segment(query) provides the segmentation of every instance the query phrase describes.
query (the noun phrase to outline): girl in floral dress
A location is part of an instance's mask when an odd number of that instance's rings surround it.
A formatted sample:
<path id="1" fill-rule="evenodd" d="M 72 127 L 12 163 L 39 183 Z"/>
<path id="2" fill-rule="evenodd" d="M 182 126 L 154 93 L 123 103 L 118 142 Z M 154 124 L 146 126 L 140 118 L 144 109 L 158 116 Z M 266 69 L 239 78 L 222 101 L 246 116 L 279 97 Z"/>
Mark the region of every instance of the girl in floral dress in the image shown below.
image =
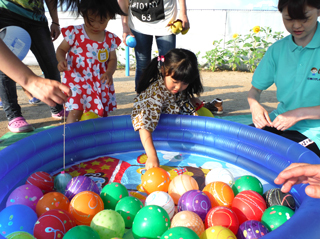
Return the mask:
<path id="1" fill-rule="evenodd" d="M 82 0 L 78 8 L 78 12 L 83 16 L 84 24 L 76 26 L 71 26 L 61 29 L 64 39 L 58 48 L 56 54 L 58 62 L 58 68 L 60 72 L 63 72 L 62 83 L 71 88 L 72 94 L 65 106 L 69 114 L 67 119 L 67 123 L 72 123 L 80 120 L 83 113 L 89 111 L 93 112 L 101 117 L 107 117 L 108 113 L 116 109 L 116 103 L 115 92 L 113 82 L 113 75 L 116 69 L 117 64 L 116 49 L 122 41 L 114 34 L 105 30 L 110 19 L 114 19 L 116 14 L 124 14 L 121 10 L 116 0 L 105 1 L 95 0 Z"/>

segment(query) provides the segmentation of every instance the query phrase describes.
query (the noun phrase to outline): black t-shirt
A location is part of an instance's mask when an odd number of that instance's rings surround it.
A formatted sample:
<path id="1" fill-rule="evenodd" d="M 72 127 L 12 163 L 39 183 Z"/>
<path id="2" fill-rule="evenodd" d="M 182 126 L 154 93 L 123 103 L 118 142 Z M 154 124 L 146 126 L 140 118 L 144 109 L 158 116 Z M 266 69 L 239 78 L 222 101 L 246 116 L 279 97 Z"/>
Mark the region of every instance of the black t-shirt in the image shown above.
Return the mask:
<path id="1" fill-rule="evenodd" d="M 164 5 L 163 0 L 130 0 L 130 6 L 132 13 L 133 16 L 137 17 L 140 21 L 147 22 L 151 22 L 161 20 L 165 18 L 164 9 Z"/>

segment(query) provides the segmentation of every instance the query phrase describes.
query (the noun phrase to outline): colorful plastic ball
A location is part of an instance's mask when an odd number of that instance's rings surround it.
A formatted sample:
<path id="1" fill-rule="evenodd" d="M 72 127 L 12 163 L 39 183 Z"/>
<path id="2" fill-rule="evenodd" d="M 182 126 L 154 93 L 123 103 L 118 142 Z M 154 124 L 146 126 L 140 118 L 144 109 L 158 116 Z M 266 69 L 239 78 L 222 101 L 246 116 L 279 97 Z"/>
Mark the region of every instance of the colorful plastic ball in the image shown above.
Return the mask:
<path id="1" fill-rule="evenodd" d="M 69 205 L 69 210 L 68 210 L 74 218 L 76 222 L 77 225 L 90 225 L 91 221 L 96 214 L 104 209 L 103 201 L 102 200 L 99 195 L 94 192 L 88 191 L 83 191 L 74 196 Z"/>
<path id="2" fill-rule="evenodd" d="M 150 194 L 155 191 L 161 191 L 168 192 L 168 188 L 170 183 L 170 178 L 169 174 L 163 169 L 158 167 L 156 168 L 152 168 L 148 170 L 141 176 L 142 186 L 146 193 Z"/>
<path id="3" fill-rule="evenodd" d="M 168 192 L 169 194 L 172 198 L 175 204 L 177 205 L 180 198 L 185 192 L 192 190 L 199 190 L 199 188 L 198 184 L 196 180 L 190 176 L 185 174 L 181 174 L 183 175 L 179 175 L 174 178 L 173 179 L 169 185 Z"/>
<path id="4" fill-rule="evenodd" d="M 171 228 L 164 233 L 161 237 L 160 239 L 199 239 L 199 237 L 194 231 L 189 228 L 185 227 L 173 227 L 175 228 Z"/>
<path id="5" fill-rule="evenodd" d="M 173 200 L 169 194 L 165 192 L 161 191 L 155 191 L 147 196 L 145 203 L 145 206 L 150 205 L 156 205 L 161 207 L 165 209 L 171 219 L 175 211 L 175 205 Z"/>
<path id="6" fill-rule="evenodd" d="M 129 34 L 126 38 L 126 45 L 129 47 L 134 48 L 136 45 L 136 41 L 135 37 L 134 37 L 130 35 Z"/>
<path id="7" fill-rule="evenodd" d="M 262 237 L 268 233 L 269 232 L 265 225 L 262 222 L 254 220 L 250 220 L 241 224 L 238 231 L 237 235 L 237 239 L 257 239 Z"/>
<path id="8" fill-rule="evenodd" d="M 26 184 L 30 184 L 36 186 L 42 190 L 43 194 L 50 192 L 52 192 L 54 189 L 54 180 L 52 176 L 48 173 L 46 172 L 41 171 L 31 174 L 27 179 Z"/>
<path id="9" fill-rule="evenodd" d="M 36 206 L 38 202 L 43 195 L 43 193 L 40 188 L 36 186 L 28 184 L 26 184 L 18 187 L 12 191 L 8 198 L 6 203 L 6 207 L 17 204 L 21 204 L 25 205 L 29 207 L 33 210 L 36 211 Z"/>
<path id="10" fill-rule="evenodd" d="M 68 211 L 69 206 L 70 202 L 68 198 L 63 194 L 59 192 L 50 192 L 41 197 L 36 206 L 36 212 L 38 217 L 39 217 L 44 213 L 50 210 L 55 209 L 59 209 L 63 210 Z"/>
<path id="11" fill-rule="evenodd" d="M 54 179 L 54 187 L 56 191 L 61 193 L 64 194 L 65 194 L 66 187 L 72 178 L 73 177 L 69 174 L 62 171 L 61 173 L 57 175 Z"/>
<path id="12" fill-rule="evenodd" d="M 244 175 L 237 179 L 236 179 L 234 184 L 232 187 L 235 196 L 239 193 L 246 190 L 250 190 L 254 191 L 258 193 L 262 196 L 263 194 L 263 186 L 259 179 L 253 176 L 248 175 Z"/>
<path id="13" fill-rule="evenodd" d="M 81 225 L 74 227 L 69 230 L 64 236 L 63 239 L 81 239 L 79 238 L 101 239 L 98 233 L 93 229 L 89 226 Z"/>
<path id="14" fill-rule="evenodd" d="M 285 206 L 277 205 L 276 205 L 266 209 L 262 216 L 261 221 L 267 228 L 270 232 L 276 229 L 291 218 L 294 215 L 294 211 L 289 208 Z"/>
<path id="15" fill-rule="evenodd" d="M 26 232 L 18 231 L 19 232 L 14 232 L 7 236 L 6 238 L 9 239 L 35 239 L 32 235 Z"/>
<path id="16" fill-rule="evenodd" d="M 119 200 L 115 208 L 115 211 L 119 213 L 124 220 L 126 229 L 127 228 L 131 228 L 132 226 L 133 221 L 138 211 L 143 207 L 143 203 L 138 199 L 134 197 L 129 196 Z"/>
<path id="17" fill-rule="evenodd" d="M 266 209 L 266 204 L 262 196 L 258 193 L 254 191 L 248 190 L 247 191 L 243 191 L 238 194 L 234 199 L 232 203 L 232 209 L 236 214 L 239 220 L 240 225 L 244 222 L 248 220 L 254 220 L 261 221 L 261 218 L 263 214 Z"/>
<path id="18" fill-rule="evenodd" d="M 90 227 L 96 231 L 102 239 L 104 238 L 121 237 L 124 235 L 125 229 L 125 223 L 121 215 L 117 212 L 113 210 L 110 210 L 106 209 L 96 214 L 91 222 Z"/>
<path id="19" fill-rule="evenodd" d="M 34 224 L 35 224 L 37 220 L 37 216 L 34 210 L 33 210 L 29 207 L 25 205 L 20 204 L 16 204 L 5 208 L 0 212 L 1 235 L 5 237 L 13 232 L 22 231 L 26 232 L 32 235 L 33 233 Z"/>
<path id="20" fill-rule="evenodd" d="M 192 230 L 200 237 L 203 232 L 204 232 L 205 228 L 202 220 L 196 213 L 189 211 L 183 211 L 179 212 L 172 218 L 171 225 L 172 228 L 180 226 L 185 227 L 186 227 Z"/>
<path id="21" fill-rule="evenodd" d="M 204 187 L 203 191 L 209 198 L 211 202 L 211 206 L 212 208 L 216 206 L 223 206 L 231 208 L 231 205 L 234 198 L 234 194 L 231 187 L 227 184 L 223 182 L 217 181 L 215 182 L 210 183 Z"/>
<path id="22" fill-rule="evenodd" d="M 63 238 L 67 231 L 76 226 L 76 224 L 72 215 L 68 212 L 64 210 L 54 209 L 44 213 L 40 216 L 35 224 L 33 232 L 33 235 L 38 239 L 50 239 Z"/>
<path id="23" fill-rule="evenodd" d="M 77 194 L 84 191 L 91 191 L 97 193 L 95 194 L 100 194 L 100 191 L 98 186 L 91 178 L 84 176 L 78 176 L 73 178 L 72 178 L 67 185 L 66 188 L 65 194 L 68 198 L 70 200 Z"/>
<path id="24" fill-rule="evenodd" d="M 202 220 L 204 221 L 206 217 L 207 214 L 211 208 L 211 204 L 210 200 L 207 195 L 203 192 L 198 190 L 192 190 L 185 192 L 180 198 L 178 202 L 178 212 L 183 211 L 191 211 L 199 215 Z"/>
<path id="25" fill-rule="evenodd" d="M 206 216 L 205 223 L 205 228 L 209 228 L 215 226 L 222 226 L 228 228 L 236 235 L 239 227 L 239 222 L 236 214 L 229 208 L 221 206 L 218 206 L 211 209 Z"/>
<path id="26" fill-rule="evenodd" d="M 229 229 L 221 226 L 214 226 L 205 230 L 203 234 L 202 234 L 200 238 L 203 239 L 237 239 L 233 232 Z"/>
<path id="27" fill-rule="evenodd" d="M 151 205 L 149 206 L 143 207 L 137 214 L 134 220 L 132 228 L 132 233 L 134 237 L 134 239 L 147 238 L 160 238 L 166 230 L 167 231 L 170 227 L 170 219 L 168 213 L 161 207 L 155 205 Z"/>
<path id="28" fill-rule="evenodd" d="M 231 187 L 232 187 L 235 181 L 235 180 L 231 172 L 230 171 L 226 169 L 221 167 L 217 167 L 210 170 L 208 174 L 206 175 L 205 180 L 205 185 L 206 185 L 212 182 L 219 181 L 223 182 L 227 184 Z"/>
<path id="29" fill-rule="evenodd" d="M 100 196 L 102 199 L 104 203 L 104 209 L 110 209 L 114 210 L 116 206 L 116 205 L 121 199 L 129 196 L 128 190 L 127 190 L 125 186 L 121 184 L 116 182 L 112 182 L 112 183 L 105 185 L 102 190 L 100 194 Z"/>
<path id="30" fill-rule="evenodd" d="M 266 202 L 267 207 L 271 207 L 276 205 L 280 205 L 285 206 L 289 208 L 294 211 L 295 211 L 296 205 L 294 197 L 290 194 L 281 192 L 281 189 L 277 188 L 273 188 L 264 193 L 263 196 Z"/>
<path id="31" fill-rule="evenodd" d="M 99 117 L 98 115 L 90 111 L 83 113 L 81 117 L 80 121 L 83 121 L 91 119 L 95 119 Z"/>

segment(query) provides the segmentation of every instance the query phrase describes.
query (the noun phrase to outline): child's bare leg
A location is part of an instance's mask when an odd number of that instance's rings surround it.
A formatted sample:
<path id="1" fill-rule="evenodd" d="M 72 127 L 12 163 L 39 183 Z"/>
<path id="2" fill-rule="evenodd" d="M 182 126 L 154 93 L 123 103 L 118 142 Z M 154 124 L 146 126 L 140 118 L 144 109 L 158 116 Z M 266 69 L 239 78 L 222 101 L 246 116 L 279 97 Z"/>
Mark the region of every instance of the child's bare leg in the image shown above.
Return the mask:
<path id="1" fill-rule="evenodd" d="M 66 123 L 68 124 L 70 123 L 79 122 L 83 113 L 83 111 L 81 110 L 71 110 L 73 111 L 69 111 L 69 112 Z"/>

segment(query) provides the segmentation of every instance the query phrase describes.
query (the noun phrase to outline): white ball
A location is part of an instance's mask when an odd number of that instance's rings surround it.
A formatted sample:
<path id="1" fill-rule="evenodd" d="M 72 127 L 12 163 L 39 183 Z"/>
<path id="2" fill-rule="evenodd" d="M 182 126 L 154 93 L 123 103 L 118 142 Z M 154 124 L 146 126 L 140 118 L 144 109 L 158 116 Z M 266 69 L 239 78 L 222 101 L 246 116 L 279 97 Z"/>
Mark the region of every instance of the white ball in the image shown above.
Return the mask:
<path id="1" fill-rule="evenodd" d="M 161 191 L 155 191 L 148 195 L 145 201 L 145 206 L 150 205 L 156 205 L 161 207 L 166 210 L 170 218 L 170 220 L 173 216 L 175 209 L 174 201 L 168 193 Z"/>
<path id="2" fill-rule="evenodd" d="M 205 183 L 206 185 L 212 182 L 219 181 L 223 182 L 227 184 L 231 187 L 232 187 L 235 182 L 234 178 L 232 174 L 229 170 L 226 169 L 221 167 L 216 167 L 218 168 L 213 168 L 207 175 L 205 179 Z"/>

